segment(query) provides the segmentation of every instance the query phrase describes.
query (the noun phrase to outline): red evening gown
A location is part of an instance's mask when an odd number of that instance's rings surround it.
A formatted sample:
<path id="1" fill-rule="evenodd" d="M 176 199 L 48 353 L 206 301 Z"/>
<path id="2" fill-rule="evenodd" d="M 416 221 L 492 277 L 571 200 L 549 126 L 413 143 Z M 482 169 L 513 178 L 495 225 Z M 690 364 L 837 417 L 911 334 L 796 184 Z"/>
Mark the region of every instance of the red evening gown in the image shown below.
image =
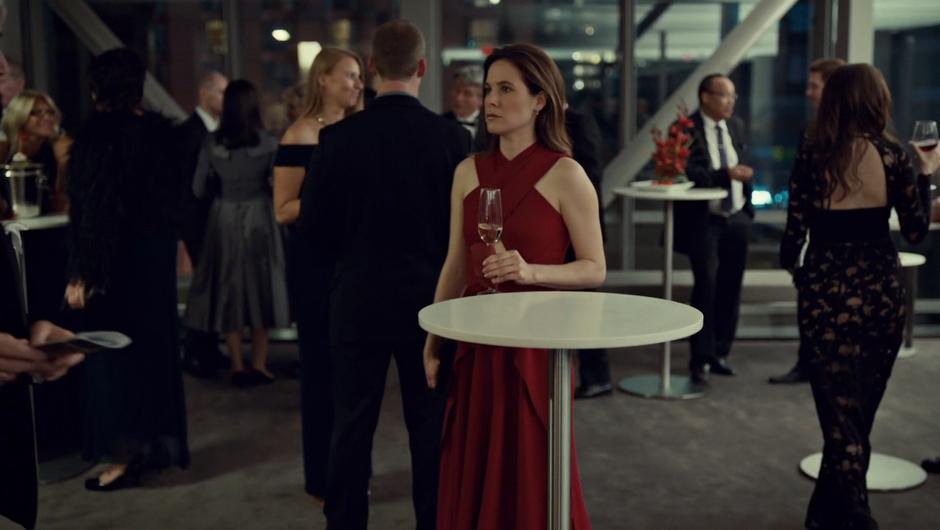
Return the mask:
<path id="1" fill-rule="evenodd" d="M 547 527 L 547 496 L 548 354 L 547 350 L 495 347 L 459 342 L 454 362 L 454 372 L 444 419 L 437 524 L 438 530 L 541 530 Z M 501 154 L 476 156 L 475 162 L 480 187 L 500 188 L 503 202 L 503 242 L 507 249 L 517 250 L 529 264 L 563 264 L 570 239 L 561 214 L 533 187 L 563 155 L 535 143 L 510 161 Z M 472 296 L 488 287 L 481 275 L 481 264 L 488 252 L 477 232 L 478 187 L 464 199 L 463 235 L 468 248 L 467 296 Z M 590 524 L 584 502 L 575 453 L 572 445 L 571 501 L 572 529 L 589 530 Z M 500 285 L 499 290 L 505 292 L 543 289 L 508 282 Z"/>

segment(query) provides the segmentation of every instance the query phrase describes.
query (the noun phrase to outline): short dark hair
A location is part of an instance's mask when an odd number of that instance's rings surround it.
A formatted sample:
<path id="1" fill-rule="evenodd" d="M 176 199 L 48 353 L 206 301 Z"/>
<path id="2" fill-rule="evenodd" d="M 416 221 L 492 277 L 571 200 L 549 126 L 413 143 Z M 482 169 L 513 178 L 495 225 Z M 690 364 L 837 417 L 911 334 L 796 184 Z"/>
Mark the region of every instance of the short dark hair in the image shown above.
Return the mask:
<path id="1" fill-rule="evenodd" d="M 92 59 L 89 65 L 88 70 L 92 92 L 96 103 L 102 110 L 113 111 L 130 111 L 138 107 L 143 99 L 144 85 L 146 74 L 145 64 L 135 52 L 127 48 L 117 48 L 105 52 Z"/>
<path id="2" fill-rule="evenodd" d="M 259 130 L 262 126 L 260 114 L 258 94 L 253 84 L 246 80 L 240 79 L 228 84 L 224 93 L 223 106 L 219 127 L 216 138 L 217 142 L 230 149 L 259 145 L 260 140 Z"/>
<path id="3" fill-rule="evenodd" d="M 810 64 L 809 71 L 812 73 L 819 73 L 824 83 L 827 82 L 830 77 L 837 68 L 846 64 L 846 62 L 839 58 L 820 58 L 815 60 Z"/>
<path id="4" fill-rule="evenodd" d="M 714 79 L 721 78 L 727 78 L 726 74 L 717 73 L 713 73 L 704 77 L 701 81 L 698 88 L 698 97 L 700 101 L 703 93 L 711 91 L 711 83 Z"/>
<path id="5" fill-rule="evenodd" d="M 417 71 L 419 63 L 425 56 L 425 40 L 420 30 L 412 23 L 403 19 L 388 21 L 377 28 L 373 37 L 372 50 L 372 55 L 376 70 L 383 79 L 390 80 L 403 80 L 413 77 Z"/>

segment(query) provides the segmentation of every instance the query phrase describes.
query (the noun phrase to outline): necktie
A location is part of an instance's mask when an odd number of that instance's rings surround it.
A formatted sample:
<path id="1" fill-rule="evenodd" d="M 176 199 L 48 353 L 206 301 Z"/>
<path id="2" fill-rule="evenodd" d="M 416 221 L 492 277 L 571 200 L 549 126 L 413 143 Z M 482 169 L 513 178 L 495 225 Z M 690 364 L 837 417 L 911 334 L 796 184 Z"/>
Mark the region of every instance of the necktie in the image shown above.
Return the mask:
<path id="1" fill-rule="evenodd" d="M 728 160 L 724 137 L 724 132 L 720 125 L 716 125 L 717 141 L 720 169 L 728 169 Z M 727 213 L 731 213 L 733 207 L 732 188 L 729 182 L 728 190 L 728 194 L 721 202 L 721 210 Z"/>

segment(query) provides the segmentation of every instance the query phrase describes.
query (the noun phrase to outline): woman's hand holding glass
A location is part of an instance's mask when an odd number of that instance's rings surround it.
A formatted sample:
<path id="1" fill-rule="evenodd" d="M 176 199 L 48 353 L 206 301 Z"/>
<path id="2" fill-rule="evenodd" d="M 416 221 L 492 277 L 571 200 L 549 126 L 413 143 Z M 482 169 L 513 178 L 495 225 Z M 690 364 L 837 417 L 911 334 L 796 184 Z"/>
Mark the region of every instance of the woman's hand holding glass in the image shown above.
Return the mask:
<path id="1" fill-rule="evenodd" d="M 513 281 L 521 285 L 531 285 L 536 283 L 535 267 L 527 262 L 517 250 L 507 250 L 500 244 L 495 254 L 488 256 L 483 262 L 483 276 L 496 285 L 508 281 Z"/>

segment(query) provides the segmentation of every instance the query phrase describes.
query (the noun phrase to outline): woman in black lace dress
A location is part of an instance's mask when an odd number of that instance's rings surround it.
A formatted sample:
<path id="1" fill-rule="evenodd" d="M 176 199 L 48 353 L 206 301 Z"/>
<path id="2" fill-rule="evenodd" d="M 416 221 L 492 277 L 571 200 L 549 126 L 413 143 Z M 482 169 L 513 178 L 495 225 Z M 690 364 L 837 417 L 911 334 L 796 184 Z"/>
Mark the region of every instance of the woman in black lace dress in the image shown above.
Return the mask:
<path id="1" fill-rule="evenodd" d="M 178 148 L 173 126 L 165 117 L 142 109 L 145 66 L 135 53 L 127 49 L 113 49 L 93 59 L 88 67 L 96 109 L 74 140 L 68 167 L 70 279 L 65 295 L 71 308 L 82 310 L 86 330 L 120 330 L 134 341 L 128 348 L 93 354 L 86 362 L 85 457 L 111 464 L 97 477 L 89 478 L 85 485 L 88 490 L 107 491 L 135 485 L 145 469 L 189 464 L 186 416 L 177 338 L 176 251 L 175 215 L 179 185 Z"/>
<path id="2" fill-rule="evenodd" d="M 798 318 L 801 337 L 806 344 L 814 398 L 824 440 L 822 465 L 806 518 L 806 528 L 837 529 L 874 529 L 878 527 L 870 512 L 865 479 L 871 452 L 869 437 L 876 412 L 901 343 L 905 316 L 904 291 L 898 279 L 898 253 L 889 235 L 888 221 L 891 208 L 897 209 L 903 237 L 914 244 L 924 239 L 928 229 L 929 177 L 937 168 L 936 158 L 922 157 L 921 175 L 915 177 L 908 154 L 887 131 L 891 110 L 891 97 L 881 73 L 868 64 L 840 66 L 826 84 L 816 121 L 799 153 L 791 178 L 787 226 L 781 246 L 781 265 L 792 272 L 799 294 Z M 801 267 L 798 258 L 809 231 L 811 240 Z"/>

